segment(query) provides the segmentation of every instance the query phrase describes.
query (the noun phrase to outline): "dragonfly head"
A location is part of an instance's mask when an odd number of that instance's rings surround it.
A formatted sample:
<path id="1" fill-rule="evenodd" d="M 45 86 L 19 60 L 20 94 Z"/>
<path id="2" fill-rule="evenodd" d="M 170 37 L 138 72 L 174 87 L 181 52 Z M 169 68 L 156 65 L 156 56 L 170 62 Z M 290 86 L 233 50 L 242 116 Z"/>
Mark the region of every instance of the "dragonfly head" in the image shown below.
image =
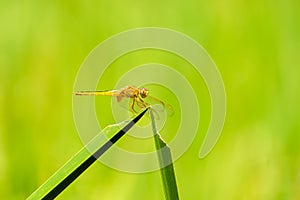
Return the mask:
<path id="1" fill-rule="evenodd" d="M 148 96 L 149 91 L 145 88 L 144 87 L 140 89 L 140 94 L 142 98 L 144 98 Z"/>

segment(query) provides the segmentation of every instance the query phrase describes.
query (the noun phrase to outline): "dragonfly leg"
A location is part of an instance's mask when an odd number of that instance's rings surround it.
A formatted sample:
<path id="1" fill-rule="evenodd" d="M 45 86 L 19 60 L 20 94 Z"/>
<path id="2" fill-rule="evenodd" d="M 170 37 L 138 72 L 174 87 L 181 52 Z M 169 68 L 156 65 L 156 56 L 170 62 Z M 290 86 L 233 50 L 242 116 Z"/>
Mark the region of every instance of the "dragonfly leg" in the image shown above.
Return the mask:
<path id="1" fill-rule="evenodd" d="M 142 98 L 139 97 L 137 100 L 138 100 L 137 103 L 141 108 L 144 108 L 149 107 L 149 104 L 145 102 Z"/>
<path id="2" fill-rule="evenodd" d="M 135 100 L 137 99 L 133 98 L 130 104 L 130 111 L 134 113 L 137 113 L 134 108 L 135 102 Z"/>

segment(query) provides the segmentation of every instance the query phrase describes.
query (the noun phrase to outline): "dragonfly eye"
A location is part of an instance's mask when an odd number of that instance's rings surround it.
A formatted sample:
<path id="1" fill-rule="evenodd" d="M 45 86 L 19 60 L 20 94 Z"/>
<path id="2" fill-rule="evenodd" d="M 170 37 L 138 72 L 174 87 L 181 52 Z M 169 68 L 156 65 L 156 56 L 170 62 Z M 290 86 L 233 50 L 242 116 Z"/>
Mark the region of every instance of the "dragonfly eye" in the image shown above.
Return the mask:
<path id="1" fill-rule="evenodd" d="M 140 92 L 141 97 L 143 98 L 147 97 L 147 96 L 149 92 L 146 88 L 142 88 Z"/>

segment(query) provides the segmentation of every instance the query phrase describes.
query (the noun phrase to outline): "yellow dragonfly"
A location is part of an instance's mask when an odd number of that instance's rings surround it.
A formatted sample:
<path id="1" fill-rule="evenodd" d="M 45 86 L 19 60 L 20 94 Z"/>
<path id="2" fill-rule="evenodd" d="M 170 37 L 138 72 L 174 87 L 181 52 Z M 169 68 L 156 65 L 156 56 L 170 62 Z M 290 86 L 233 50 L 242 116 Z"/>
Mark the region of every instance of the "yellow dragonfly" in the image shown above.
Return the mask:
<path id="1" fill-rule="evenodd" d="M 165 109 L 167 109 L 169 115 L 173 115 L 173 110 L 172 106 L 157 98 L 149 95 L 149 91 L 145 87 L 139 88 L 132 86 L 127 86 L 118 90 L 97 91 L 80 91 L 74 92 L 75 95 L 94 96 L 114 96 L 116 97 L 118 102 L 125 98 L 130 98 L 130 103 L 129 107 L 131 112 L 136 113 L 135 107 L 136 105 L 140 108 L 144 108 L 151 107 L 151 104 L 150 104 L 143 100 L 146 98 L 152 99 L 150 100 L 155 102 L 153 103 L 158 103 L 162 105 Z"/>

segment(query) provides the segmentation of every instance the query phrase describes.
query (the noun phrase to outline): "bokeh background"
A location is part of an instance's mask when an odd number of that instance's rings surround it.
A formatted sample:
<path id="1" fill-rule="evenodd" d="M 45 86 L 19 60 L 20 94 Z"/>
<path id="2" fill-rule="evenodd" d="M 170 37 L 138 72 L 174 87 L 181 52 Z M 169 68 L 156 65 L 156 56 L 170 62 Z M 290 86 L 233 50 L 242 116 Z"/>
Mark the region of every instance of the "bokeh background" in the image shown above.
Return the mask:
<path id="1" fill-rule="evenodd" d="M 28 196 L 82 147 L 73 121 L 72 106 L 72 92 L 76 74 L 83 60 L 94 47 L 107 38 L 119 32 L 138 27 L 155 26 L 173 29 L 185 33 L 201 44 L 209 53 L 217 65 L 223 77 L 227 95 L 227 118 L 221 138 L 209 156 L 202 160 L 198 160 L 198 152 L 204 135 L 199 134 L 190 148 L 174 165 L 181 199 L 300 199 L 300 174 L 299 121 L 300 115 L 299 74 L 300 26 L 299 1 L 294 0 L 262 1 L 237 1 L 227 0 L 206 2 L 202 1 L 89 1 L 9 1 L 1 0 L 0 5 L 0 180 L 0 199 L 23 199 Z M 159 171 L 145 174 L 130 174 L 113 170 L 97 162 L 67 189 L 57 199 L 164 199 L 163 191 Z M 175 65 L 174 56 L 166 56 L 167 60 Z M 109 77 L 118 77 L 118 67 Z M 151 61 L 145 52 L 141 60 Z M 208 122 L 209 114 L 203 120 Z M 172 122 L 177 126 L 179 122 Z"/>

